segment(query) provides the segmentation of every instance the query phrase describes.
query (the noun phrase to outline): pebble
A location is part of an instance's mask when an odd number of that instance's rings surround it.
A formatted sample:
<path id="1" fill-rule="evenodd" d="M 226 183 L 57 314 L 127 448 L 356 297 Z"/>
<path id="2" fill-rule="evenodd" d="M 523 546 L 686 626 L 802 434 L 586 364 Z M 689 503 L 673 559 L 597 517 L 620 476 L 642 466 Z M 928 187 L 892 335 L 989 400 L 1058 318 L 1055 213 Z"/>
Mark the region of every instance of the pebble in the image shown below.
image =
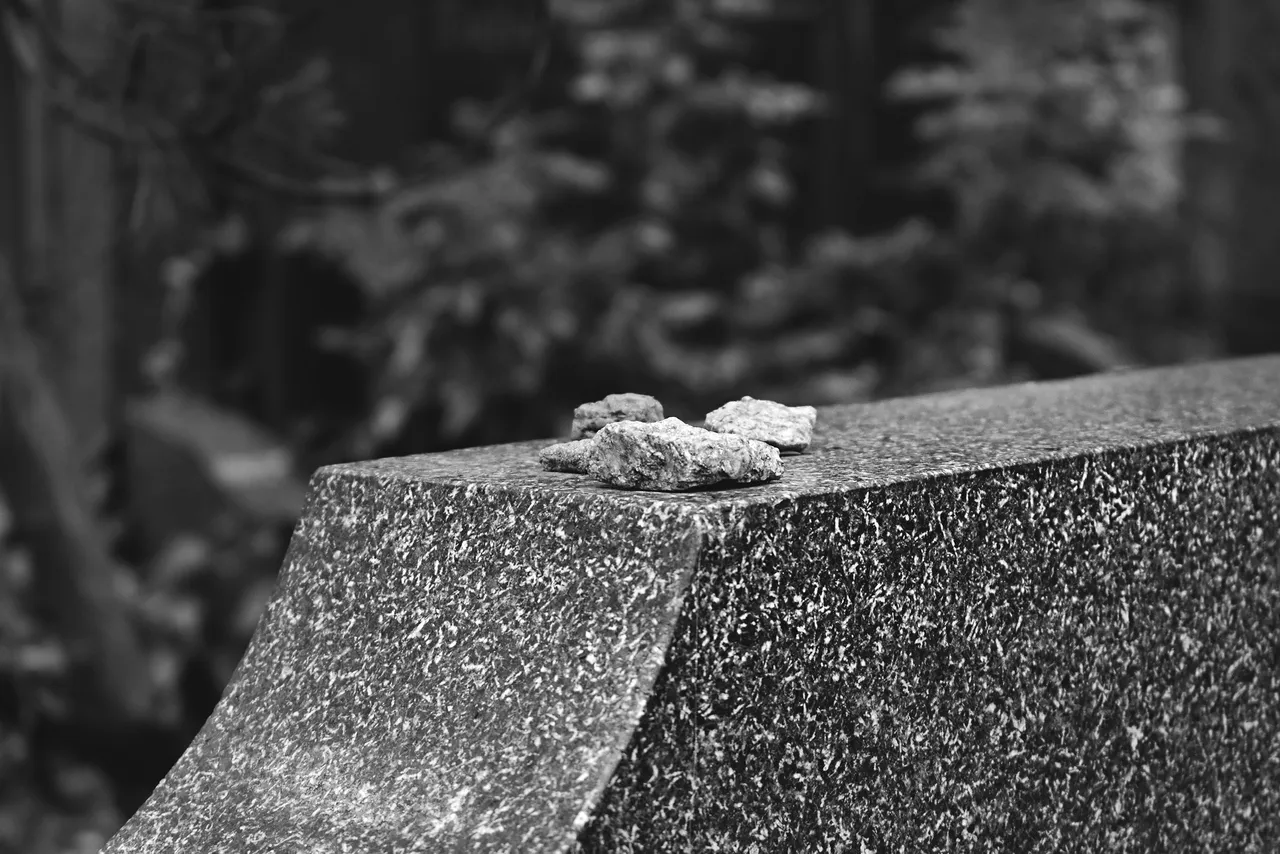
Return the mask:
<path id="1" fill-rule="evenodd" d="M 724 434 L 731 434 L 764 442 L 783 451 L 804 451 L 810 444 L 818 412 L 814 406 L 788 406 L 772 401 L 758 400 L 748 396 L 728 403 L 706 415 L 707 429 Z"/>
<path id="2" fill-rule="evenodd" d="M 648 395 L 632 393 L 609 394 L 602 400 L 583 404 L 575 408 L 570 439 L 577 440 L 592 437 L 606 424 L 628 421 L 651 423 L 663 420 L 663 406 L 658 400 Z"/>

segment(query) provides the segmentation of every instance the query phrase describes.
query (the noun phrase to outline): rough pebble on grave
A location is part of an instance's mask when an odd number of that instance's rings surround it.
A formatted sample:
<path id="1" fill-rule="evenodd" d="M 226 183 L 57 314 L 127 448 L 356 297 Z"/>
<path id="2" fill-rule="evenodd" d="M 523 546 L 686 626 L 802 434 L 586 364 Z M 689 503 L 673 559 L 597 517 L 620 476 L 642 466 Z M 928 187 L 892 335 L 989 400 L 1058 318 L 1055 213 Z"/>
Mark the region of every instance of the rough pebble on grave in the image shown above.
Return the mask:
<path id="1" fill-rule="evenodd" d="M 666 491 L 680 491 L 726 482 L 748 484 L 769 481 L 782 476 L 782 464 L 778 449 L 749 438 L 716 433 L 690 426 L 676 418 L 668 418 L 657 423 L 620 422 L 604 426 L 595 437 L 595 447 L 589 462 L 589 473 L 598 480 L 620 488 Z"/>
<path id="2" fill-rule="evenodd" d="M 606 424 L 628 421 L 655 423 L 663 419 L 663 407 L 657 399 L 647 395 L 632 393 L 609 394 L 602 400 L 583 404 L 575 408 L 570 438 L 574 440 L 593 437 Z"/>
<path id="3" fill-rule="evenodd" d="M 593 439 L 582 439 L 550 445 L 540 450 L 539 457 L 542 468 L 547 471 L 582 474 L 588 474 L 588 463 L 594 444 Z"/>
<path id="4" fill-rule="evenodd" d="M 737 401 L 733 401 L 707 414 L 706 421 L 707 428 L 716 432 L 741 436 L 764 442 L 785 451 L 803 451 L 809 446 L 818 411 L 812 406 L 787 406 L 773 401 L 759 400 L 746 396 Z"/>

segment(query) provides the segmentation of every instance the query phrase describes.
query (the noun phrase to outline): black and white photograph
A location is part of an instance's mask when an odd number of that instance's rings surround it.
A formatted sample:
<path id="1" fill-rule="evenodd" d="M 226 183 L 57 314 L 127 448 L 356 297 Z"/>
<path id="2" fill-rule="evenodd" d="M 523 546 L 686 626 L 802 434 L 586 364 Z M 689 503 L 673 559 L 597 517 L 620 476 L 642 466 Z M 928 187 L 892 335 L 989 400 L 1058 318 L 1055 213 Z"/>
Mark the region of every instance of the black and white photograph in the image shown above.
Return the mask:
<path id="1" fill-rule="evenodd" d="M 1280 843 L 1280 0 L 0 0 L 0 854 L 663 854 L 1272 853 Z"/>

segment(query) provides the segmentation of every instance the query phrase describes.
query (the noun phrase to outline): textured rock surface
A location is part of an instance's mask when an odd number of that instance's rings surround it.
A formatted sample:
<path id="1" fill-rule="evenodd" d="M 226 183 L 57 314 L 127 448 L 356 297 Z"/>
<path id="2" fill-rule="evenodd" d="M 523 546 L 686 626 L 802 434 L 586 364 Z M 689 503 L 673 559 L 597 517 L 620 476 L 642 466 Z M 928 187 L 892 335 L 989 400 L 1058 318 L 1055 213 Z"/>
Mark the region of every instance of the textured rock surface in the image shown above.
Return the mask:
<path id="1" fill-rule="evenodd" d="M 690 426 L 675 418 L 669 418 L 657 423 L 621 422 L 604 426 L 595 437 L 595 446 L 589 460 L 589 474 L 604 483 L 627 489 L 681 491 L 728 482 L 750 484 L 773 480 L 782 475 L 782 463 L 777 449 L 750 439 L 716 433 Z"/>
<path id="2" fill-rule="evenodd" d="M 651 396 L 632 393 L 610 394 L 600 401 L 582 404 L 575 409 L 570 438 L 574 440 L 591 437 L 607 424 L 626 421 L 634 421 L 651 423 L 663 420 L 663 408 L 660 402 Z"/>
<path id="3" fill-rule="evenodd" d="M 809 446 L 817 416 L 817 408 L 810 406 L 791 407 L 772 401 L 754 399 L 748 396 L 728 403 L 706 415 L 706 428 L 721 433 L 737 435 L 761 441 L 785 451 L 803 451 Z"/>
<path id="4" fill-rule="evenodd" d="M 507 851 L 772 851 L 1270 851 L 1280 839 L 1280 357 L 822 409 L 810 454 L 790 459 L 781 481 L 731 490 L 662 494 L 613 490 L 584 476 L 542 472 L 535 442 L 333 467 L 317 473 L 275 597 L 223 702 L 171 776 L 105 850 L 109 852 Z"/>
<path id="5" fill-rule="evenodd" d="M 539 452 L 539 458 L 543 469 L 547 471 L 582 474 L 586 474 L 594 443 L 590 438 L 559 443 L 542 448 Z"/>

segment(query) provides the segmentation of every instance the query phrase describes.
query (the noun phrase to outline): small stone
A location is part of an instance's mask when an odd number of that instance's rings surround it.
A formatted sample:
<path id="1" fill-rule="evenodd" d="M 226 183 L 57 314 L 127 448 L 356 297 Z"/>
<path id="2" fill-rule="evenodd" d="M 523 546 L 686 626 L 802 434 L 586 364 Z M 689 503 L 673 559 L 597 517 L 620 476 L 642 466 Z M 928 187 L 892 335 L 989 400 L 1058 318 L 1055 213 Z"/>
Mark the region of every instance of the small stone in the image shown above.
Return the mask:
<path id="1" fill-rule="evenodd" d="M 575 409 L 570 438 L 576 440 L 591 437 L 607 424 L 626 421 L 632 421 L 649 423 L 658 422 L 663 419 L 663 407 L 659 401 L 648 395 L 632 393 L 608 394 L 603 400 L 582 404 Z"/>
<path id="2" fill-rule="evenodd" d="M 582 474 L 588 474 L 588 463 L 594 444 L 593 439 L 582 439 L 547 446 L 539 451 L 539 458 L 543 469 L 549 471 Z"/>
<path id="3" fill-rule="evenodd" d="M 767 443 L 783 451 L 802 451 L 809 447 L 818 412 L 814 406 L 787 406 L 773 401 L 759 400 L 746 396 L 737 401 L 730 402 L 708 414 L 706 418 L 707 429 L 720 433 L 737 435 Z"/>
<path id="4" fill-rule="evenodd" d="M 716 433 L 690 426 L 676 418 L 668 418 L 657 423 L 623 422 L 604 425 L 594 439 L 595 448 L 589 459 L 589 474 L 603 482 L 620 488 L 665 491 L 681 491 L 728 481 L 743 484 L 764 482 L 780 477 L 783 469 L 778 450 L 764 443 L 743 437 Z"/>

